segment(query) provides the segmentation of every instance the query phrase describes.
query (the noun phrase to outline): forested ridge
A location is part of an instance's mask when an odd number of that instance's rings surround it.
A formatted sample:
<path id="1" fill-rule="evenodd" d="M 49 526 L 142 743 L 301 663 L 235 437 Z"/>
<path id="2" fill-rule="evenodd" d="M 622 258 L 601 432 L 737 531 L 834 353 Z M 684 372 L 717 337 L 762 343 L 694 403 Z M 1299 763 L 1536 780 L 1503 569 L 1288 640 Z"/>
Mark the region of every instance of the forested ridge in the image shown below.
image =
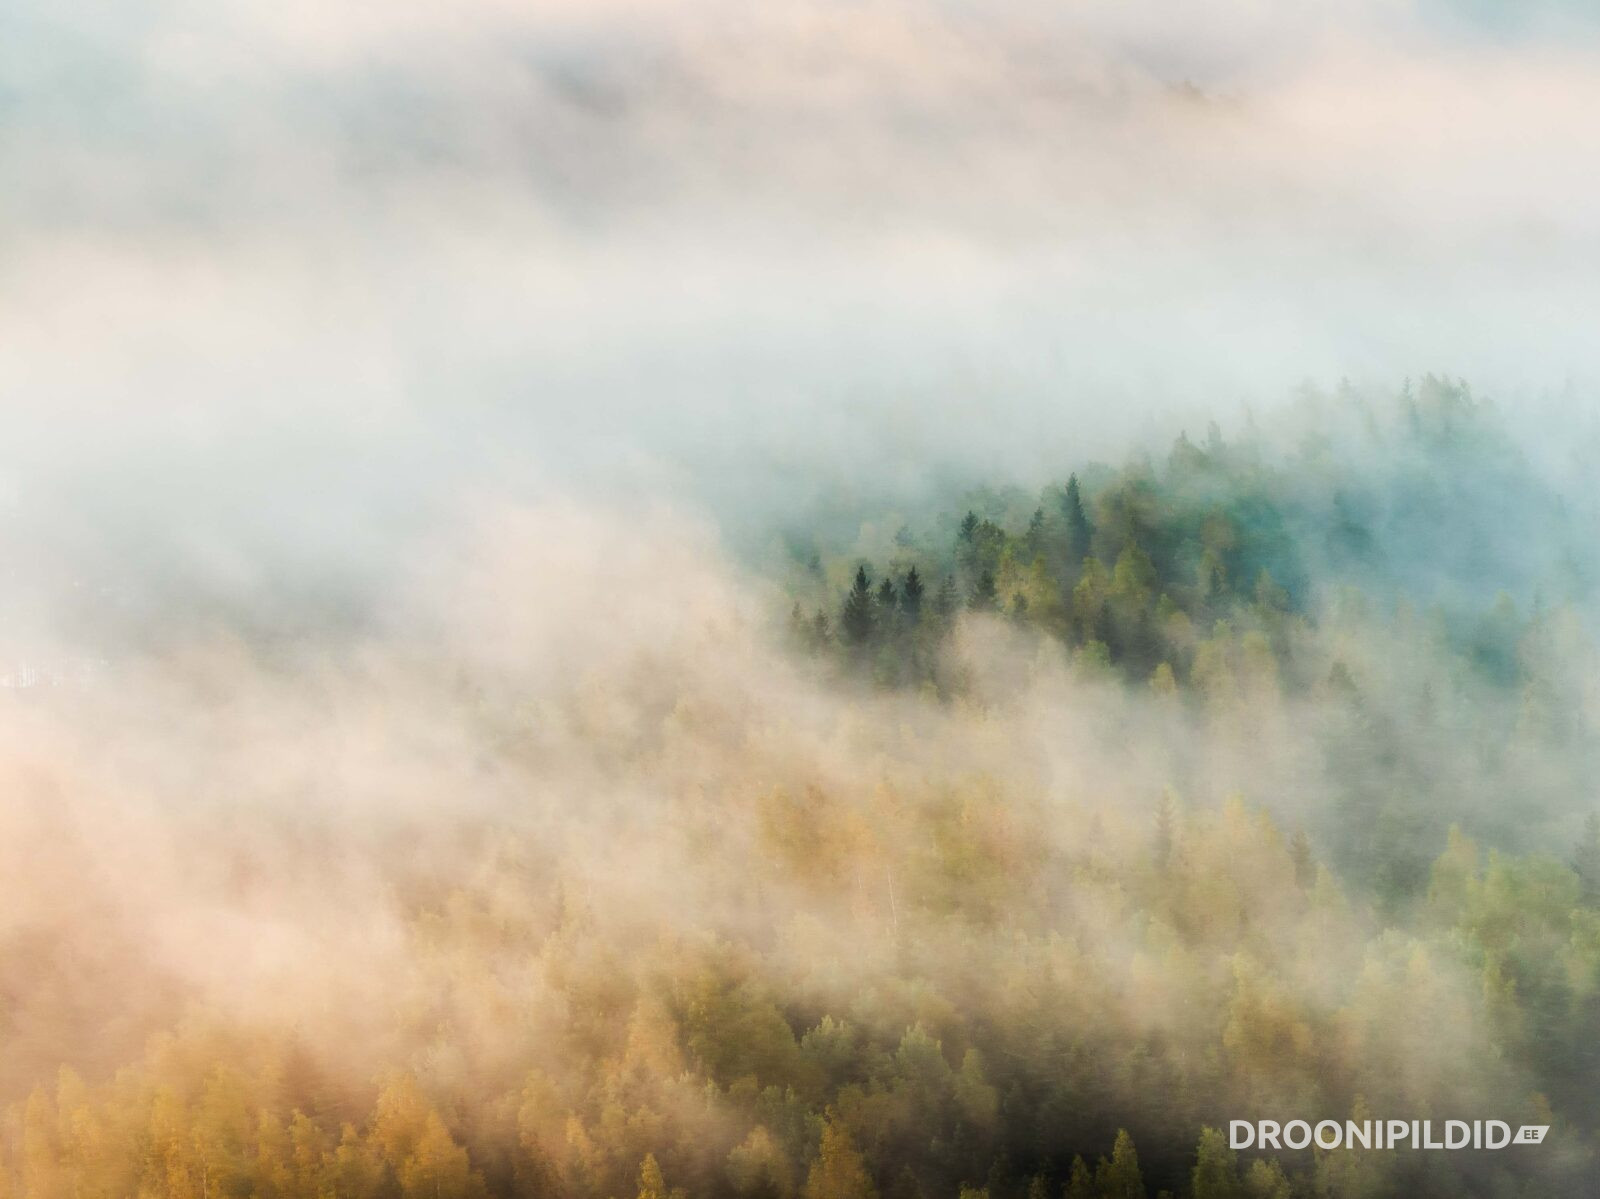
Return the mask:
<path id="1" fill-rule="evenodd" d="M 246 933 L 274 945 L 259 890 L 287 857 L 307 895 L 353 874 L 381 898 L 372 962 L 296 965 L 293 996 L 208 991 L 178 974 L 136 982 L 111 972 L 122 917 L 87 900 L 50 954 L 12 930 L 0 950 L 6 1038 L 30 1065 L 8 1068 L 0 1191 L 33 1197 L 180 1196 L 652 1199 L 1250 1199 L 1586 1193 L 1600 1136 L 1600 833 L 1591 778 L 1600 725 L 1583 522 L 1510 444 L 1493 409 L 1456 384 L 1428 379 L 1394 397 L 1346 403 L 1284 451 L 1262 436 L 1179 438 L 1163 461 L 1074 466 L 1042 493 L 975 491 L 934 512 L 858 514 L 788 538 L 782 583 L 794 608 L 776 650 L 685 582 L 651 594 L 611 584 L 617 555 L 566 568 L 608 595 L 605 664 L 553 687 L 517 670 L 514 638 L 495 639 L 484 664 L 447 660 L 426 676 L 468 752 L 464 775 L 429 774 L 436 713 L 387 747 L 424 763 L 419 814 L 353 844 L 326 790 L 295 828 L 220 809 L 197 826 L 216 904 L 252 913 Z M 1491 1152 L 1231 1152 L 1228 1119 L 1491 1119 L 1553 1125 L 1544 1146 Z M 394 675 L 348 693 L 317 674 L 313 716 L 337 730 L 370 687 L 394 711 Z M 53 997 L 102 986 L 129 1027 L 70 1024 Z M 506 793 L 503 808 L 444 799 L 458 787 Z M 18 794 L 71 791 L 18 772 Z M 705 622 L 650 623 L 673 606 Z M 327 894 L 330 922 L 357 883 Z M 210 675 L 194 694 L 226 707 Z"/>

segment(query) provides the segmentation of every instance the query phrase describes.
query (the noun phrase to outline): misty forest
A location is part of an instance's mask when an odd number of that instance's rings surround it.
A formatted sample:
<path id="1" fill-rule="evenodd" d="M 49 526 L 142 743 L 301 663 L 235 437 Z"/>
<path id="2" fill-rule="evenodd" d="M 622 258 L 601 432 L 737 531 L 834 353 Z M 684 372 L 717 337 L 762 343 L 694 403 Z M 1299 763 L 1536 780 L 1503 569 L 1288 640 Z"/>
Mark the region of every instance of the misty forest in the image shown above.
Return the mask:
<path id="1" fill-rule="evenodd" d="M 1600 24 L 1597 0 L 0 0 L 0 1199 L 1600 1199 Z M 1501 1146 L 1243 1144 L 1235 1126 L 1483 1121 L 1546 1134 Z"/>
<path id="2" fill-rule="evenodd" d="M 9 719 L 7 874 L 32 903 L 4 942 L 3 1189 L 25 1197 L 569 1197 L 573 1199 L 1089 1199 L 1581 1193 L 1600 1148 L 1600 827 L 1592 778 L 1600 739 L 1589 509 L 1543 484 L 1489 401 L 1432 376 L 1393 393 L 1304 394 L 1268 427 L 1186 434 L 1119 467 L 1072 462 L 1038 494 L 997 481 L 908 511 L 862 511 L 837 498 L 804 525 L 776 528 L 745 583 L 692 526 L 547 509 L 500 517 L 401 630 L 317 654 L 233 642 L 145 676 L 120 664 L 117 688 L 64 688 L 20 702 Z M 1300 1114 L 1551 1123 L 1549 1150 L 1234 1152 L 1225 1121 Z M 563 593 L 546 624 L 502 604 L 540 539 L 562 547 L 526 586 Z M 148 803 L 155 792 L 185 795 L 181 816 Z M 26 882 L 73 878 L 68 894 Z"/>

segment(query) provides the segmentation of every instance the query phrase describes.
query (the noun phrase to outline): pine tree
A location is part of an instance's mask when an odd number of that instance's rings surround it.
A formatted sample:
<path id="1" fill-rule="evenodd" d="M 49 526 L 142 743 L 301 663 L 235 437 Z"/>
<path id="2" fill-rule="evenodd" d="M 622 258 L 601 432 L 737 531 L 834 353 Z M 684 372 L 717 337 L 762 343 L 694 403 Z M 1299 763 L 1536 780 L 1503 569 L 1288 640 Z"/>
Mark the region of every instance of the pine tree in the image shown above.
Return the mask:
<path id="1" fill-rule="evenodd" d="M 1063 499 L 1063 511 L 1066 523 L 1066 542 L 1065 549 L 1067 560 L 1072 570 L 1076 571 L 1089 554 L 1092 535 L 1092 530 L 1083 506 L 1078 478 L 1074 472 L 1069 478 Z"/>
<path id="2" fill-rule="evenodd" d="M 1064 1191 L 1065 1199 L 1096 1199 L 1096 1189 L 1089 1169 L 1082 1156 L 1074 1156 L 1068 1181 Z"/>
<path id="3" fill-rule="evenodd" d="M 961 541 L 970 545 L 973 540 L 980 522 L 975 512 L 970 509 L 963 519 L 959 528 L 958 536 Z"/>
<path id="4" fill-rule="evenodd" d="M 1280 1164 L 1275 1159 L 1270 1161 L 1257 1159 L 1251 1165 L 1244 1179 L 1244 1190 L 1249 1199 L 1291 1199 L 1293 1190 Z"/>
<path id="5" fill-rule="evenodd" d="M 1096 1175 L 1096 1190 L 1101 1199 L 1145 1199 L 1146 1193 L 1132 1138 L 1126 1130 L 1119 1130 L 1114 1145 L 1112 1157 L 1109 1161 L 1101 1159 Z"/>
<path id="6" fill-rule="evenodd" d="M 399 1173 L 405 1195 L 417 1199 L 467 1199 L 476 1189 L 467 1150 L 455 1142 L 437 1112 L 430 1111 L 412 1153 L 401 1166 Z"/>
<path id="7" fill-rule="evenodd" d="M 852 589 L 847 595 L 841 617 L 841 628 L 846 640 L 853 645 L 859 646 L 869 641 L 874 631 L 875 621 L 872 593 L 869 580 L 864 566 L 859 566 Z"/>
<path id="8" fill-rule="evenodd" d="M 1204 1128 L 1198 1146 L 1197 1161 L 1192 1173 L 1192 1199 L 1244 1199 L 1244 1193 L 1238 1179 L 1235 1152 L 1228 1146 L 1226 1138 L 1216 1129 Z"/>
<path id="9" fill-rule="evenodd" d="M 836 1115 L 830 1115 L 823 1129 L 818 1155 L 812 1164 L 803 1191 L 803 1199 L 875 1199 L 876 1191 L 866 1169 L 863 1157 L 855 1147 L 847 1129 Z"/>
<path id="10" fill-rule="evenodd" d="M 1030 519 L 1029 525 L 1025 537 L 1025 549 L 1029 561 L 1043 550 L 1045 518 L 1043 508 L 1037 508 Z"/>
<path id="11" fill-rule="evenodd" d="M 638 1199 L 668 1199 L 668 1193 L 663 1174 L 653 1153 L 647 1153 L 641 1163 L 638 1184 Z"/>
<path id="12" fill-rule="evenodd" d="M 922 604 L 924 596 L 924 586 L 914 565 L 908 571 L 901 589 L 901 607 L 910 623 L 915 624 L 920 618 Z"/>
<path id="13" fill-rule="evenodd" d="M 897 608 L 897 594 L 892 578 L 887 575 L 881 581 L 877 595 L 878 603 L 884 617 L 889 617 Z"/>
<path id="14" fill-rule="evenodd" d="M 955 614 L 958 604 L 956 585 L 953 578 L 948 575 L 942 580 L 935 599 L 935 611 L 941 620 L 947 621 Z"/>

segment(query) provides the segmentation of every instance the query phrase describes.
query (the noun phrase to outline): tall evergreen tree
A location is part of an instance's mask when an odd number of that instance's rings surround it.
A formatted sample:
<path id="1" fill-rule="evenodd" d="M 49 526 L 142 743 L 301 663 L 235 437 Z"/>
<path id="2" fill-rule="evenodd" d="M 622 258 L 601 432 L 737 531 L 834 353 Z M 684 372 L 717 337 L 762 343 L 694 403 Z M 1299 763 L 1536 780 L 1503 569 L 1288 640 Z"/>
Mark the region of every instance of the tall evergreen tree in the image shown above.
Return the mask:
<path id="1" fill-rule="evenodd" d="M 1132 1137 L 1125 1129 L 1118 1132 L 1110 1161 L 1102 1159 L 1096 1173 L 1096 1189 L 1101 1199 L 1145 1199 L 1147 1194 L 1143 1181 Z"/>
<path id="2" fill-rule="evenodd" d="M 1192 1194 L 1195 1199 L 1245 1199 L 1237 1174 L 1237 1155 L 1228 1145 L 1227 1139 L 1217 1129 L 1203 1128 L 1198 1147 L 1196 1164 L 1192 1172 Z"/>
<path id="3" fill-rule="evenodd" d="M 876 1191 L 862 1157 L 843 1122 L 831 1114 L 823 1127 L 818 1153 L 811 1166 L 803 1191 L 803 1199 L 876 1199 Z"/>
<path id="4" fill-rule="evenodd" d="M 1097 1192 L 1091 1172 L 1082 1156 L 1074 1156 L 1064 1193 L 1065 1199 L 1097 1199 Z"/>
<path id="5" fill-rule="evenodd" d="M 1080 486 L 1075 472 L 1069 478 L 1063 499 L 1063 510 L 1066 526 L 1066 543 L 1065 550 L 1068 564 L 1075 572 L 1089 554 L 1092 536 L 1092 529 L 1082 502 Z"/>
<path id="6" fill-rule="evenodd" d="M 864 565 L 858 567 L 853 587 L 846 597 L 841 616 L 841 629 L 847 641 L 853 645 L 862 645 L 871 639 L 875 626 L 875 617 L 871 587 Z"/>
<path id="7" fill-rule="evenodd" d="M 908 571 L 901 588 L 901 607 L 909 621 L 914 624 L 920 619 L 921 609 L 924 596 L 924 585 L 914 565 Z"/>
<path id="8" fill-rule="evenodd" d="M 1040 553 L 1044 546 L 1045 515 L 1042 508 L 1037 508 L 1030 519 L 1025 538 L 1025 548 L 1028 559 L 1031 560 Z"/>

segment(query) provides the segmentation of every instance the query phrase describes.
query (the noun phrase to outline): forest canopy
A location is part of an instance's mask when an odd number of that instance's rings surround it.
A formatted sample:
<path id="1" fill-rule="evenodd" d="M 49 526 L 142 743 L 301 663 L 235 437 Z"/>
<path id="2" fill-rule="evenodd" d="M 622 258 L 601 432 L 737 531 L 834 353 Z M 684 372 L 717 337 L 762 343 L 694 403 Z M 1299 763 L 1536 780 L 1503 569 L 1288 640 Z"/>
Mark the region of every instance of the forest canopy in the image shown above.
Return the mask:
<path id="1" fill-rule="evenodd" d="M 783 533 L 780 565 L 755 581 L 692 522 L 556 506 L 497 512 L 417 580 L 386 626 L 355 644 L 305 651 L 235 640 L 117 664 L 105 681 L 17 698 L 6 732 L 5 923 L 1 948 L 0 1189 L 22 1196 L 656 1199 L 1093 1199 L 1578 1193 L 1600 1149 L 1600 833 L 1591 782 L 1599 729 L 1586 509 L 1542 480 L 1486 403 L 1455 382 L 1428 378 L 1391 396 L 1307 406 L 1296 438 L 1213 429 L 1119 468 L 1075 462 L 1037 496 L 999 482 L 914 512 L 835 512 Z M 1395 1117 L 1551 1124 L 1545 1146 L 1492 1152 L 1231 1151 L 1228 1120 Z"/>

